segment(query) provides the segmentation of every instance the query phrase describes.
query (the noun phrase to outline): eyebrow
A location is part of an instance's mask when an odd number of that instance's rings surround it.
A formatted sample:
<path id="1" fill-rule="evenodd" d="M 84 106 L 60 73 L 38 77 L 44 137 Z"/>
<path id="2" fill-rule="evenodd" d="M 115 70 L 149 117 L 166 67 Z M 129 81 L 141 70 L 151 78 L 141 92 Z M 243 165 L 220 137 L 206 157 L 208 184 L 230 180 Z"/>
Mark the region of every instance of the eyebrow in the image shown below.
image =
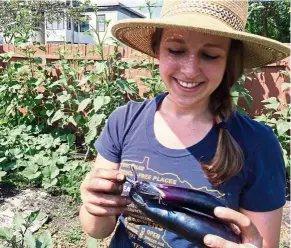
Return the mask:
<path id="1" fill-rule="evenodd" d="M 167 38 L 165 42 L 176 42 L 181 44 L 185 44 L 185 41 L 183 39 L 173 38 L 169 38 L 168 40 Z"/>
<path id="2" fill-rule="evenodd" d="M 218 44 L 208 43 L 203 46 L 204 47 L 216 48 L 224 50 L 226 49 L 222 46 Z M 170 39 L 166 39 L 165 42 L 176 42 L 181 44 L 185 44 L 185 41 L 183 39 L 173 38 L 168 38 Z"/>

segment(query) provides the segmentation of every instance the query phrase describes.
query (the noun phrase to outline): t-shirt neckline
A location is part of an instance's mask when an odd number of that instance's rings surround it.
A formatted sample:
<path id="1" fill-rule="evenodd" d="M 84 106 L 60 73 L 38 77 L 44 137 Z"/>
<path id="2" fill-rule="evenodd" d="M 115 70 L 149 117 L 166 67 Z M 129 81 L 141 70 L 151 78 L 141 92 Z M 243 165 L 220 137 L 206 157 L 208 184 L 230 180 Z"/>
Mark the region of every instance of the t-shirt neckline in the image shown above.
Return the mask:
<path id="1" fill-rule="evenodd" d="M 155 150 L 167 156 L 174 157 L 180 157 L 192 155 L 199 151 L 204 150 L 202 149 L 207 149 L 207 144 L 213 140 L 215 132 L 217 132 L 217 131 L 214 125 L 203 139 L 197 143 L 184 149 L 174 149 L 168 148 L 161 144 L 157 139 L 154 132 L 154 117 L 157 110 L 159 106 L 167 95 L 167 92 L 166 94 L 162 94 L 158 96 L 154 99 L 152 100 L 148 114 L 146 120 L 146 132 L 148 139 L 149 142 Z"/>

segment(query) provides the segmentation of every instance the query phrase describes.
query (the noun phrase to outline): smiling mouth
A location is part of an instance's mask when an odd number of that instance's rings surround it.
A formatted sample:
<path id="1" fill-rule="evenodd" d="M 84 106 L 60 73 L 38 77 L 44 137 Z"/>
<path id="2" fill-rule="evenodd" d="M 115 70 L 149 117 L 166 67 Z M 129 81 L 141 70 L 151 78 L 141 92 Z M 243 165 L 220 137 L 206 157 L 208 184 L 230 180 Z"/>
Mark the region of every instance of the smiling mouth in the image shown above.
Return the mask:
<path id="1" fill-rule="evenodd" d="M 181 86 L 188 89 L 194 88 L 203 83 L 205 82 L 188 83 L 177 79 L 176 80 L 180 86 Z"/>

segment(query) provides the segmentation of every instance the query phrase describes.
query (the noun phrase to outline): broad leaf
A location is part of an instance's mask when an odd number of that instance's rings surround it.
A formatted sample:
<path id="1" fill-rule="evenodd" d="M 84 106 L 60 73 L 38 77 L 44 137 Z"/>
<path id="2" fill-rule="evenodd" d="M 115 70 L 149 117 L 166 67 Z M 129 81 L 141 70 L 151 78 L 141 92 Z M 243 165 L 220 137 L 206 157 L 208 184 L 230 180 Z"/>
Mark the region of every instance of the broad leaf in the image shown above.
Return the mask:
<path id="1" fill-rule="evenodd" d="M 98 247 L 98 243 L 97 240 L 91 237 L 88 237 L 86 241 L 86 247 L 89 248 L 94 248 Z"/>
<path id="2" fill-rule="evenodd" d="M 27 230 L 24 236 L 24 239 L 25 243 L 28 247 L 29 248 L 36 248 L 36 240 L 35 238 L 29 230 Z"/>
<path id="3" fill-rule="evenodd" d="M 278 120 L 276 124 L 276 128 L 278 132 L 279 135 L 283 135 L 284 134 L 289 130 L 290 130 L 291 126 L 290 128 L 290 123 L 286 121 L 279 119 L 281 120 Z"/>
<path id="4" fill-rule="evenodd" d="M 12 230 L 8 229 L 10 228 L 5 227 L 1 227 L 0 230 L 0 240 L 4 240 L 7 241 L 12 239 L 13 238 L 13 234 Z"/>
<path id="5" fill-rule="evenodd" d="M 30 212 L 30 213 L 27 218 L 28 225 L 30 226 L 38 217 L 40 213 L 40 211 L 38 210 L 36 211 L 34 211 Z"/>
<path id="6" fill-rule="evenodd" d="M 53 248 L 53 241 L 51 237 L 51 233 L 50 235 L 49 231 L 45 231 L 43 232 L 42 232 L 38 239 L 36 241 L 36 248 Z"/>
<path id="7" fill-rule="evenodd" d="M 88 99 L 85 99 L 79 104 L 77 112 L 78 111 L 79 112 L 84 110 L 84 108 L 85 110 L 87 106 L 91 103 L 91 99 L 90 98 L 86 98 Z"/>
<path id="8" fill-rule="evenodd" d="M 283 83 L 281 86 L 281 90 L 284 91 L 287 89 L 290 89 L 290 83 Z"/>
<path id="9" fill-rule="evenodd" d="M 16 212 L 14 215 L 13 219 L 13 223 L 16 229 L 20 231 L 21 231 L 25 223 L 25 221 L 21 213 L 20 212 Z"/>
<path id="10" fill-rule="evenodd" d="M 55 123 L 54 122 L 59 120 L 59 119 L 63 118 L 64 114 L 65 113 L 61 111 L 63 110 L 58 110 L 54 115 L 52 119 L 51 118 L 51 123 Z"/>
<path id="11" fill-rule="evenodd" d="M 3 177 L 8 173 L 4 171 L 0 171 L 0 183 L 2 181 L 2 177 Z"/>

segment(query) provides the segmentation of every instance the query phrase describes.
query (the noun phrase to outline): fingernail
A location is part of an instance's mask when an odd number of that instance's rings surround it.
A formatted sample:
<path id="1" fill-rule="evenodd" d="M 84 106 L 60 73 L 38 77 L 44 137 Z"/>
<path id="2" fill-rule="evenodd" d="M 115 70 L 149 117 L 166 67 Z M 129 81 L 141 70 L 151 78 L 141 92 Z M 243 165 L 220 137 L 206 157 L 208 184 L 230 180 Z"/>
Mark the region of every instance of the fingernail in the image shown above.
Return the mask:
<path id="1" fill-rule="evenodd" d="M 204 237 L 204 242 L 207 246 L 211 247 L 213 244 L 213 238 L 212 240 L 211 236 L 208 236 L 208 235 Z"/>
<path id="2" fill-rule="evenodd" d="M 216 207 L 214 210 L 215 214 L 223 214 L 224 212 L 224 208 L 222 207 Z"/>
<path id="3" fill-rule="evenodd" d="M 117 178 L 119 181 L 123 181 L 125 178 L 126 177 L 122 174 L 118 174 L 117 177 Z"/>

